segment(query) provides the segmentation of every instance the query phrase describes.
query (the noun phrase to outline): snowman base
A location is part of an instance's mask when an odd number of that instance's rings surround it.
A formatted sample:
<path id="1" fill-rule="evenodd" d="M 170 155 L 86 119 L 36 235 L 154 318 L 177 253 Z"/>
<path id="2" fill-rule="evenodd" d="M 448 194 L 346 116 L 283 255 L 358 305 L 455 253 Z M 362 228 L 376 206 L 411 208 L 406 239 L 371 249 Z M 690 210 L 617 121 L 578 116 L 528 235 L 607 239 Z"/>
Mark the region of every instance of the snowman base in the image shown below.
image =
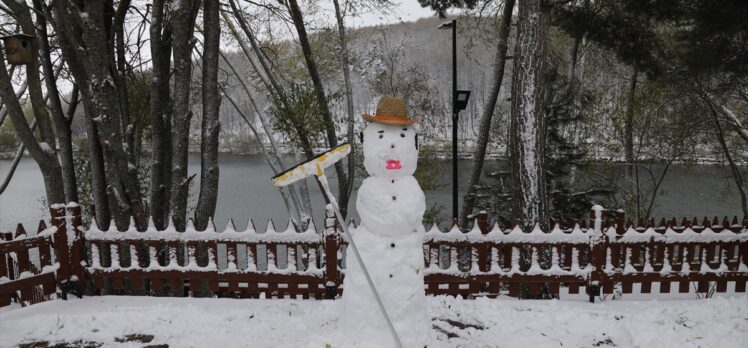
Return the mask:
<path id="1" fill-rule="evenodd" d="M 377 289 L 404 347 L 424 347 L 427 341 L 430 323 L 425 296 L 423 274 L 422 233 L 414 233 L 398 236 L 384 236 L 372 233 L 361 225 L 353 234 L 356 244 L 367 245 L 366 250 L 360 250 L 361 256 Z M 343 289 L 344 293 L 342 300 L 343 309 L 338 320 L 339 347 L 396 347 L 394 340 L 380 311 L 373 293 L 367 286 L 359 265 L 348 257 Z"/>

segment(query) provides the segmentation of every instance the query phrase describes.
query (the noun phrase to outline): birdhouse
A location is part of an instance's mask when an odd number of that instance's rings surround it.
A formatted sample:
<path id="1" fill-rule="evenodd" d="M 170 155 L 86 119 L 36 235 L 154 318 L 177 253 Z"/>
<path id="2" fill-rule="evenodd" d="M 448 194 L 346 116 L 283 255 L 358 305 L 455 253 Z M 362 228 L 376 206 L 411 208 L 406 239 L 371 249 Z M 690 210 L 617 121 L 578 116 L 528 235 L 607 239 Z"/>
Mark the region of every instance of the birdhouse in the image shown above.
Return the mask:
<path id="1" fill-rule="evenodd" d="M 32 44 L 33 36 L 25 34 L 15 34 L 7 36 L 0 37 L 3 41 L 5 54 L 8 63 L 14 65 L 32 64 L 32 57 L 33 53 Z"/>

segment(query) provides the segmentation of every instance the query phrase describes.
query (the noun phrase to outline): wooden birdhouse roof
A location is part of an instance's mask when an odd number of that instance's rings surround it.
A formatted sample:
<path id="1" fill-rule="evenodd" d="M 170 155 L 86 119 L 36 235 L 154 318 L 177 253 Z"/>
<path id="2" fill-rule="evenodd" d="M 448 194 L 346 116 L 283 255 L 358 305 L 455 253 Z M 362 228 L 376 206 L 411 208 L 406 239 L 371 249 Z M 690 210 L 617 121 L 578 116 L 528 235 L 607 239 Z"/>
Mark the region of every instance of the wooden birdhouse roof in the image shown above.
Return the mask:
<path id="1" fill-rule="evenodd" d="M 15 38 L 27 38 L 31 39 L 35 37 L 32 35 L 27 34 L 23 33 L 16 33 L 18 34 L 13 34 L 2 36 L 0 36 L 0 39 Z"/>

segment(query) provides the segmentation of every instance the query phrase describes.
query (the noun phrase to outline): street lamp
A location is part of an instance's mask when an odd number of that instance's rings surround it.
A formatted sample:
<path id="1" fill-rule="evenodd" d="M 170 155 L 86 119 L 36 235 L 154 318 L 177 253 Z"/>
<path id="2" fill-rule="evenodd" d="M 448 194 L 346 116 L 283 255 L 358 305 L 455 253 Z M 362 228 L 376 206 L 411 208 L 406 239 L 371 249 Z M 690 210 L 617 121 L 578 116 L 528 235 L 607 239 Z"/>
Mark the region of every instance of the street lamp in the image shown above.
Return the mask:
<path id="1" fill-rule="evenodd" d="M 453 200 L 453 223 L 457 224 L 458 214 L 458 157 L 457 152 L 458 130 L 458 115 L 460 110 L 465 110 L 470 96 L 470 91 L 464 90 L 457 91 L 457 72 L 456 37 L 456 30 L 457 24 L 455 19 L 438 25 L 438 29 L 451 29 L 452 33 L 452 119 L 453 123 L 452 132 L 453 175 L 453 192 L 452 196 Z"/>

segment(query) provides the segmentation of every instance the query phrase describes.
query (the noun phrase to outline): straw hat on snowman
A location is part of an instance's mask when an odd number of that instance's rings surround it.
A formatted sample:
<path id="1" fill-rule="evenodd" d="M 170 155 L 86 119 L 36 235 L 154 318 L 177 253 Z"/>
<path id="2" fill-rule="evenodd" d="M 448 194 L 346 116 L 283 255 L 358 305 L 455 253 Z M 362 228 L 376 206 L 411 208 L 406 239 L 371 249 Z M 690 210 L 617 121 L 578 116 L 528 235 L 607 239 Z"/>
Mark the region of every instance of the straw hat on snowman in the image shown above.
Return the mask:
<path id="1" fill-rule="evenodd" d="M 415 124 L 419 122 L 419 118 L 408 118 L 405 98 L 385 95 L 381 97 L 377 105 L 376 111 L 374 115 L 366 113 L 363 116 L 364 120 L 381 124 L 398 125 L 402 125 L 407 126 Z"/>

